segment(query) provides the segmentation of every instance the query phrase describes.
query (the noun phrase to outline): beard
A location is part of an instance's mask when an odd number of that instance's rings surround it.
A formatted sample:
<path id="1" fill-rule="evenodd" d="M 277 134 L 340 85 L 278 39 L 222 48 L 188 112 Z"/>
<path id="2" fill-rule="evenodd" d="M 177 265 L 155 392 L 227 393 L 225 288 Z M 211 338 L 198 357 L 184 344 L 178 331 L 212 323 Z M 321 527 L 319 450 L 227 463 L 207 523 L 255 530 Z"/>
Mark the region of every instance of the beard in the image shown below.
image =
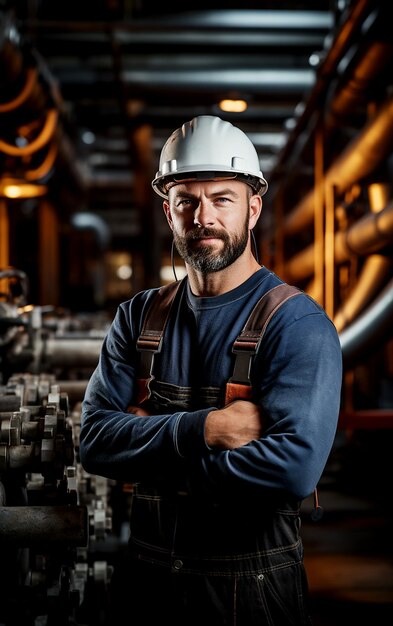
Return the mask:
<path id="1" fill-rule="evenodd" d="M 230 236 L 226 231 L 218 230 L 211 228 L 196 228 L 188 232 L 183 238 L 177 233 L 173 231 L 174 242 L 177 250 L 182 259 L 193 268 L 203 273 L 216 272 L 226 268 L 239 258 L 247 246 L 249 234 L 248 227 L 248 215 L 240 234 Z M 213 251 L 211 246 L 206 245 L 201 248 L 193 248 L 192 243 L 206 237 L 214 237 L 222 240 L 224 244 L 221 252 L 217 252 Z"/>

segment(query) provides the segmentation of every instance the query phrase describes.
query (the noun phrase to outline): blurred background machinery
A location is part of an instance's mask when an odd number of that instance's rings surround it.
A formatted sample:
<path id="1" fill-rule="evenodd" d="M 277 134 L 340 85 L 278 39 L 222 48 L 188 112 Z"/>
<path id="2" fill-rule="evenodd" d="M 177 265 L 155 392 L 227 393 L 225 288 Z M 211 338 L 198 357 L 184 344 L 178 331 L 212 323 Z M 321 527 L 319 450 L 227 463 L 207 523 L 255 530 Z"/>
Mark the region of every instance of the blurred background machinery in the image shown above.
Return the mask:
<path id="1" fill-rule="evenodd" d="M 3 384 L 0 384 L 0 551 L 1 555 L 0 588 L 0 623 L 14 626 L 33 625 L 104 624 L 108 586 L 116 557 L 126 539 L 123 528 L 127 515 L 127 491 L 107 479 L 86 474 L 79 463 L 80 402 L 88 380 L 80 380 L 81 371 L 90 373 L 96 362 L 105 326 L 101 328 L 101 340 L 97 339 L 97 331 L 83 329 L 77 318 L 65 320 L 63 315 L 25 304 L 27 278 L 22 271 L 9 269 L 0 272 L 4 284 L 9 284 L 9 290 L 2 293 L 0 304 L 0 361 Z M 58 380 L 57 374 L 66 375 L 65 380 Z M 115 505 L 115 518 L 112 514 L 113 501 Z"/>

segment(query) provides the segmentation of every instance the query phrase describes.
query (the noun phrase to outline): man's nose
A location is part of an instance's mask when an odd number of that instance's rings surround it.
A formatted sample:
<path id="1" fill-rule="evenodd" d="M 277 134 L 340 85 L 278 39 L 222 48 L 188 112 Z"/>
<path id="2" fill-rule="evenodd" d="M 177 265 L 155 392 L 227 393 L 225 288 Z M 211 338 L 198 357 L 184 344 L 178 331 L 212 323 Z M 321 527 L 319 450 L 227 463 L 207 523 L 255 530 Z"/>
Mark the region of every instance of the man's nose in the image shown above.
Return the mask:
<path id="1" fill-rule="evenodd" d="M 215 211 L 213 206 L 209 202 L 201 200 L 198 206 L 194 212 L 194 224 L 203 227 L 210 226 L 215 223 Z"/>

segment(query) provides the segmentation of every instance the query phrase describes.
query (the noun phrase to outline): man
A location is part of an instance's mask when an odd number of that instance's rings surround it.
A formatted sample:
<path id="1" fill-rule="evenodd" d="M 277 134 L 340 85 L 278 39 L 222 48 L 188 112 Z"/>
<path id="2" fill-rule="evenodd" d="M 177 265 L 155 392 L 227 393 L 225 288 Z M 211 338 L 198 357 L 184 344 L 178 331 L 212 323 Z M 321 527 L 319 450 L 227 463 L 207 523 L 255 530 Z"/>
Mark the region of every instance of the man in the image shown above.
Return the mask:
<path id="1" fill-rule="evenodd" d="M 256 150 L 243 131 L 215 116 L 199 116 L 175 131 L 164 145 L 153 189 L 164 198 L 163 207 L 176 247 L 186 265 L 187 275 L 180 285 L 165 328 L 161 350 L 155 354 L 145 395 L 138 398 L 143 355 L 137 345 L 149 307 L 159 288 L 141 292 L 120 306 L 102 348 L 99 365 L 90 380 L 84 400 L 80 444 L 81 462 L 88 472 L 133 483 L 129 547 L 125 569 L 114 575 L 114 606 L 119 609 L 113 623 L 153 625 L 163 620 L 178 626 L 281 626 L 308 625 L 307 586 L 299 527 L 299 510 L 301 501 L 315 490 L 333 444 L 339 410 L 342 370 L 341 351 L 337 332 L 322 308 L 304 293 L 288 299 L 272 317 L 250 367 L 251 397 L 225 401 L 225 390 L 233 374 L 235 355 L 231 348 L 260 297 L 283 282 L 274 273 L 259 265 L 253 253 L 251 232 L 260 215 L 267 184 L 260 170 Z"/>

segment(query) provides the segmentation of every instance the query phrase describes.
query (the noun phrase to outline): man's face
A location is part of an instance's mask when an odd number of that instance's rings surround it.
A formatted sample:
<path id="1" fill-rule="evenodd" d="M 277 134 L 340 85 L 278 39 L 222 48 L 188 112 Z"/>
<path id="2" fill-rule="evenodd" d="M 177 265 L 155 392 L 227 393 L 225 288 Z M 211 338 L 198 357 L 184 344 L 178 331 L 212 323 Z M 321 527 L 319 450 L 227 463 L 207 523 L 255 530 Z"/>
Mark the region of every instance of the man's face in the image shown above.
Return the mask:
<path id="1" fill-rule="evenodd" d="M 164 202 L 164 209 L 174 237 L 174 242 L 179 254 L 187 264 L 203 273 L 216 272 L 226 268 L 239 258 L 246 248 L 249 238 L 249 231 L 255 223 L 251 224 L 253 212 L 251 207 L 253 196 L 250 188 L 244 183 L 234 180 L 191 182 L 178 184 L 169 190 L 168 202 Z M 260 203 L 258 199 L 257 203 L 260 208 Z"/>

